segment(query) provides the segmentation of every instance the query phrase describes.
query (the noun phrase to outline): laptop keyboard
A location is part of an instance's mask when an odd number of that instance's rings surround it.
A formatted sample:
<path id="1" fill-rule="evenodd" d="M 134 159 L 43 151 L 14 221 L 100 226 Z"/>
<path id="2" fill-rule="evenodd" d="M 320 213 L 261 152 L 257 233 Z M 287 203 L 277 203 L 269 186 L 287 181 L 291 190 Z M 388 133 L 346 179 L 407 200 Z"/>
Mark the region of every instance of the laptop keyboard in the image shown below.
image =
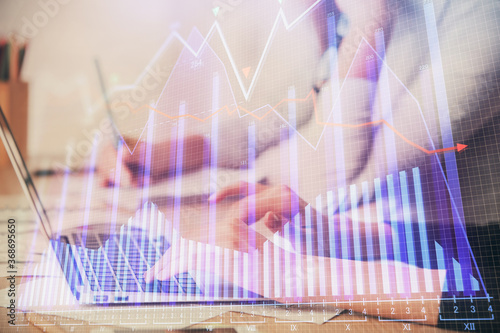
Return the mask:
<path id="1" fill-rule="evenodd" d="M 144 292 L 195 295 L 201 295 L 202 293 L 191 276 L 186 272 L 173 277 L 169 280 L 146 283 L 143 277 L 144 273 L 152 267 L 168 249 L 168 243 L 161 237 L 152 240 L 144 233 L 131 238 L 123 234 L 117 235 L 92 234 L 88 233 L 85 241 L 86 247 L 82 246 L 83 242 L 81 236 L 77 234 L 72 235 L 75 242 L 75 247 L 84 269 L 81 273 L 86 275 L 91 290 L 95 292 Z M 59 246 L 59 252 L 65 252 L 70 249 L 65 246 Z M 67 254 L 59 254 L 59 258 L 67 256 Z M 64 262 L 60 261 L 64 271 Z M 64 274 L 69 278 L 68 271 Z"/>

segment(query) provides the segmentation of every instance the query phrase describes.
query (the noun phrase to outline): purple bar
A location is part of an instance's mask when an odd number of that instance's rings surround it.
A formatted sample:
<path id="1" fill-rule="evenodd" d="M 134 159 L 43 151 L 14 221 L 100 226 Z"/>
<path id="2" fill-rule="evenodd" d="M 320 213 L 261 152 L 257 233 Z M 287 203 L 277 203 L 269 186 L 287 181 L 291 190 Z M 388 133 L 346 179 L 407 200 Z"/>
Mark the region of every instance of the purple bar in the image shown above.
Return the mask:
<path id="1" fill-rule="evenodd" d="M 450 118 L 448 101 L 444 73 L 440 48 L 438 31 L 434 8 L 434 4 L 430 2 L 424 4 L 424 10 L 431 61 L 437 105 L 439 116 L 439 122 L 441 130 L 443 147 L 451 147 L 455 145 Z M 456 154 L 444 154 L 448 186 L 452 208 L 455 231 L 455 235 L 457 242 L 467 243 L 467 239 L 462 202 L 462 198 L 456 161 Z M 459 260 L 461 264 L 461 274 L 464 278 L 463 284 L 465 293 L 469 294 L 471 290 L 471 284 L 469 277 L 472 271 L 471 266 L 471 255 L 470 246 L 462 246 L 458 245 L 457 249 Z M 440 173 L 442 174 L 444 179 L 444 173 Z"/>
<path id="2" fill-rule="evenodd" d="M 255 174 L 255 158 L 256 140 L 255 125 L 251 124 L 248 128 L 248 166 L 247 170 L 248 178 L 248 213 L 247 222 L 249 226 L 256 222 L 255 211 L 255 185 L 256 181 Z M 257 273 L 258 271 L 258 266 L 254 266 L 255 259 L 253 257 L 256 246 L 256 237 L 254 228 L 248 228 L 248 239 L 249 267 L 252 277 L 249 282 L 248 288 L 251 290 L 258 290 L 259 281 Z"/>
<path id="3" fill-rule="evenodd" d="M 328 191 L 327 194 L 328 223 L 329 242 L 330 258 L 332 258 L 331 263 L 331 279 L 332 295 L 339 295 L 339 290 L 338 286 L 339 286 L 337 275 L 337 269 L 336 260 L 337 256 L 336 251 L 336 235 L 334 215 L 334 200 L 332 191 Z"/>
<path id="4" fill-rule="evenodd" d="M 277 231 L 274 235 L 273 239 L 274 257 L 274 297 L 278 298 L 282 296 L 281 291 L 281 281 L 282 277 L 281 266 L 282 268 L 280 256 L 279 238 L 279 234 Z"/>
<path id="5" fill-rule="evenodd" d="M 144 204 L 148 201 L 149 195 L 149 189 L 151 181 L 151 170 L 152 156 L 153 140 L 155 113 L 151 109 L 149 116 L 148 123 L 148 127 L 146 141 L 146 148 L 144 164 L 144 169 L 142 189 L 143 190 L 142 199 L 142 204 Z"/>
<path id="6" fill-rule="evenodd" d="M 344 297 L 351 297 L 353 294 L 352 278 L 351 265 L 349 265 L 349 262 L 352 258 L 349 239 L 347 222 L 346 219 L 346 194 L 344 188 L 339 188 L 338 192 L 339 210 L 340 220 L 342 261 L 343 263 L 342 267 L 343 275 Z"/>
<path id="7" fill-rule="evenodd" d="M 352 217 L 352 222 L 354 249 L 355 264 L 356 286 L 357 294 L 364 294 L 363 272 L 361 265 L 361 243 L 359 229 L 359 221 L 357 199 L 357 194 L 356 185 L 351 185 L 350 188 L 351 205 Z"/>
<path id="8" fill-rule="evenodd" d="M 291 198 L 291 217 L 295 216 L 299 211 L 299 190 L 298 151 L 297 147 L 296 122 L 296 102 L 291 101 L 288 103 L 289 119 L 289 143 L 290 151 L 289 149 L 290 164 L 290 187 L 294 194 Z M 288 88 L 288 98 L 292 100 L 296 98 L 295 92 L 295 88 L 293 86 Z"/>

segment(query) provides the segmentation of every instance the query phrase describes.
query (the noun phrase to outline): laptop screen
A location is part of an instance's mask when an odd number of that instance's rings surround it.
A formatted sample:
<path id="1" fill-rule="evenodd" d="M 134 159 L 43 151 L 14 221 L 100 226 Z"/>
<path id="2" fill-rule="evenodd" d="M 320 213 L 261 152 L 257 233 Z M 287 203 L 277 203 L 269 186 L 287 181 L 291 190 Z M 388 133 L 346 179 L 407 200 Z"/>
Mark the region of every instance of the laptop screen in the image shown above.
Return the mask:
<path id="1" fill-rule="evenodd" d="M 47 214 L 34 185 L 33 180 L 19 149 L 6 117 L 1 106 L 0 107 L 0 135 L 4 146 L 24 192 L 25 193 L 34 212 L 36 212 L 41 229 L 48 238 L 52 237 L 52 229 Z"/>

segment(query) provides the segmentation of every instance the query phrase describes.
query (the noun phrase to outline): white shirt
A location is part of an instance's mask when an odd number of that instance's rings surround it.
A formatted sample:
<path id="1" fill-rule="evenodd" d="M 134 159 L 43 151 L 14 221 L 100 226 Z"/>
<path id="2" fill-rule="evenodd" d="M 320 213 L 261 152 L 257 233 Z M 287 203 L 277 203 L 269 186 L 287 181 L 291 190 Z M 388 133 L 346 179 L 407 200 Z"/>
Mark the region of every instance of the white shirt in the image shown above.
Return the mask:
<path id="1" fill-rule="evenodd" d="M 469 146 L 460 153 L 450 152 L 446 154 L 455 154 L 461 192 L 465 222 L 476 224 L 500 221 L 498 180 L 500 153 L 497 134 L 500 130 L 499 114 L 500 46 L 497 41 L 499 25 L 500 3 L 493 1 L 444 1 L 434 1 L 434 19 L 420 1 L 409 1 L 399 7 L 390 42 L 387 46 L 381 76 L 377 83 L 347 78 L 340 94 L 341 105 L 336 112 L 341 113 L 342 124 L 361 124 L 382 119 L 390 120 L 388 109 L 392 110 L 392 126 L 414 145 L 402 139 L 385 125 L 375 125 L 354 131 L 343 128 L 344 171 L 340 174 L 335 159 L 326 160 L 324 141 L 314 151 L 298 138 L 299 174 L 298 192 L 303 198 L 314 205 L 316 196 L 333 189 L 336 193 L 340 184 L 349 194 L 349 185 L 357 185 L 357 200 L 362 200 L 362 182 L 368 182 L 371 200 L 374 196 L 373 180 L 379 177 L 383 183 L 389 173 L 398 178 L 398 172 L 404 170 L 411 176 L 412 168 L 419 167 L 423 180 L 439 182 L 446 195 L 457 196 L 458 192 L 452 188 L 453 171 L 447 169 L 445 154 L 425 154 L 414 146 L 432 150 L 450 147 L 450 142 L 443 142 L 442 138 L 452 136 L 451 147 L 459 143 Z M 285 143 L 272 149 L 263 155 L 257 165 L 274 182 L 283 182 L 283 167 L 279 168 L 281 152 Z M 323 89 L 319 96 L 319 109 L 325 108 L 340 93 L 331 87 L 336 84 L 331 80 Z M 323 131 L 313 117 L 299 133 L 306 136 Z M 430 44 L 428 36 L 432 34 L 432 21 L 436 26 L 439 45 Z M 427 210 L 429 222 L 436 222 L 439 217 L 434 206 Z M 424 200 L 437 202 L 436 193 L 425 192 Z M 440 158 L 442 168 L 432 169 L 432 160 Z M 332 156 L 338 154 L 339 147 L 331 142 Z M 387 144 L 387 135 L 394 135 L 393 146 Z M 374 91 L 374 102 L 370 108 L 370 91 Z M 387 150 L 391 147 L 397 152 L 395 156 Z M 451 127 L 445 127 L 447 114 Z M 430 56 L 440 51 L 441 58 Z M 352 205 L 348 194 L 346 206 Z M 459 205 L 459 197 L 454 201 Z"/>

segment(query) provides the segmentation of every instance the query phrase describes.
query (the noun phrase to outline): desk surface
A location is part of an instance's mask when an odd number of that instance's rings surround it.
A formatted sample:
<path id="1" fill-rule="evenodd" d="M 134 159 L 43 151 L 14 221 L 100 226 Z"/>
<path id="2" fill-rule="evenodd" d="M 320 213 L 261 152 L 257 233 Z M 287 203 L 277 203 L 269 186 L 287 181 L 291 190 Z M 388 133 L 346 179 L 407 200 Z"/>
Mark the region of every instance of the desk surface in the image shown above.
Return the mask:
<path id="1" fill-rule="evenodd" d="M 213 329 L 217 332 L 234 332 L 235 330 L 229 327 L 234 327 L 240 330 L 264 332 L 289 331 L 308 332 L 312 331 L 319 332 L 344 331 L 401 332 L 409 328 L 415 332 L 438 332 L 445 331 L 438 328 L 403 322 L 380 322 L 378 318 L 361 316 L 362 315 L 346 311 L 329 322 L 320 325 L 309 323 L 278 323 L 276 319 L 271 317 L 253 316 L 249 314 L 233 312 L 226 312 L 217 320 L 221 323 L 214 324 L 210 320 L 188 327 L 192 329 L 202 330 Z M 5 332 L 86 332 L 92 329 L 97 331 L 108 332 L 123 330 L 127 331 L 126 327 L 97 326 L 85 321 L 82 325 L 70 326 L 65 318 L 64 325 L 60 325 L 62 318 L 49 315 L 28 314 L 18 319 L 28 326 L 14 328 L 8 326 L 7 308 L 0 308 L 0 331 Z M 0 181 L 7 186 L 0 187 L 0 195 L 6 195 L 22 199 L 22 190 L 11 168 L 0 169 Z M 0 290 L 7 287 L 6 279 L 0 279 Z M 232 319 L 237 314 L 239 324 L 231 323 Z M 28 201 L 20 202 L 20 206 L 26 206 Z M 0 205 L 0 210 L 6 208 Z"/>
<path id="2" fill-rule="evenodd" d="M 277 323 L 275 318 L 258 316 L 252 316 L 249 314 L 242 314 L 235 312 L 226 312 L 222 316 L 217 318 L 218 323 L 213 323 L 210 319 L 198 324 L 191 326 L 185 330 L 191 330 L 207 331 L 212 329 L 216 332 L 235 332 L 234 328 L 239 331 L 274 332 L 323 332 L 342 331 L 365 332 L 401 332 L 411 329 L 412 332 L 449 332 L 438 328 L 402 322 L 380 322 L 377 318 L 367 317 L 365 322 L 365 317 L 359 314 L 350 315 L 346 312 L 326 323 L 320 325 L 311 323 Z M 76 320 L 73 327 L 66 319 L 61 326 L 61 319 L 55 316 L 47 315 L 28 314 L 23 318 L 17 318 L 26 323 L 21 332 L 87 332 L 91 329 L 97 332 L 132 331 L 124 327 L 120 327 L 93 325 L 87 322 L 82 324 Z M 6 318 L 7 310 L 4 308 L 0 308 L 0 328 L 2 332 L 19 332 L 16 327 L 9 327 Z M 236 315 L 241 323 L 236 324 L 231 323 L 231 319 Z M 163 332 L 167 327 L 158 327 L 157 332 Z"/>

